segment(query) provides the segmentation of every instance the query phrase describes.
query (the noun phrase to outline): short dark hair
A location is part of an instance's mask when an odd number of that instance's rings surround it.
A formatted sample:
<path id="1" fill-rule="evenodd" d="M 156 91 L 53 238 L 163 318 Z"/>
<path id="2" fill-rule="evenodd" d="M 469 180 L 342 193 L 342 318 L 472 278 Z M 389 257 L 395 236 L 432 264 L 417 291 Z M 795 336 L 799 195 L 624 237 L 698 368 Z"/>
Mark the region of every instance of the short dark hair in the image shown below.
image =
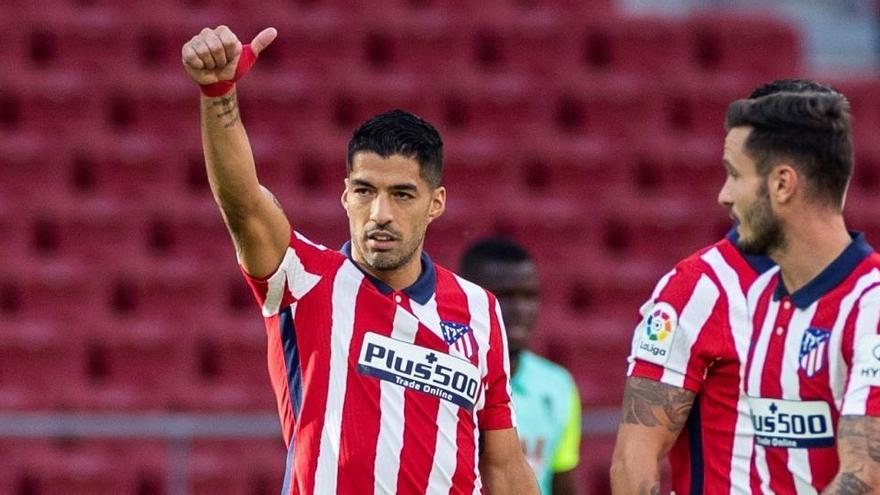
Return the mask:
<path id="1" fill-rule="evenodd" d="M 466 278 L 473 278 L 482 265 L 491 262 L 513 263 L 531 262 L 532 258 L 523 246 L 510 239 L 497 237 L 481 239 L 472 245 L 463 253 L 460 268 L 461 274 Z"/>
<path id="2" fill-rule="evenodd" d="M 744 99 L 733 102 L 728 109 L 726 120 L 726 129 L 742 126 L 753 128 L 745 144 L 746 152 L 755 160 L 758 173 L 765 177 L 774 166 L 783 160 L 790 160 L 807 179 L 809 189 L 814 196 L 825 200 L 838 209 L 842 208 L 843 200 L 853 169 L 853 150 L 849 103 L 841 93 L 822 93 L 809 91 L 801 93 L 781 92 L 753 99 Z"/>
<path id="3" fill-rule="evenodd" d="M 442 180 L 443 158 L 443 145 L 441 137 L 435 128 L 425 120 L 411 113 L 398 109 L 374 116 L 359 126 L 354 132 L 348 144 L 347 165 L 347 173 L 351 174 L 354 155 L 359 152 L 366 151 L 373 152 L 384 158 L 397 154 L 414 159 L 420 164 L 420 176 L 433 187 L 439 186 Z"/>
<path id="4" fill-rule="evenodd" d="M 810 92 L 821 93 L 840 93 L 834 87 L 814 80 L 790 78 L 788 79 L 776 80 L 758 87 L 754 89 L 748 97 L 750 99 L 757 99 L 769 95 L 783 92 L 800 93 Z"/>

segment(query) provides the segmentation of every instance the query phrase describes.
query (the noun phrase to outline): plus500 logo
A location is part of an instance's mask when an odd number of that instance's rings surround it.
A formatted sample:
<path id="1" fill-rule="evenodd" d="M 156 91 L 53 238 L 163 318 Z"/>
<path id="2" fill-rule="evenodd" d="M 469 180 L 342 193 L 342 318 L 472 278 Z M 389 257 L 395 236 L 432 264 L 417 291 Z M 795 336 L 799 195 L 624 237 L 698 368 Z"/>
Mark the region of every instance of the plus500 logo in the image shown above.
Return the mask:
<path id="1" fill-rule="evenodd" d="M 752 420 L 755 431 L 761 433 L 770 433 L 804 435 L 802 434 L 821 435 L 829 433 L 829 426 L 825 417 L 817 414 L 808 416 L 798 415 L 793 415 L 785 413 L 779 413 L 772 416 L 765 416 L 753 415 Z"/>
<path id="2" fill-rule="evenodd" d="M 439 351 L 407 343 L 369 332 L 365 337 L 358 365 L 358 372 L 452 402 L 469 409 L 474 406 L 480 387 L 480 371 L 470 363 Z"/>
<path id="3" fill-rule="evenodd" d="M 752 423 L 754 427 L 757 445 L 776 447 L 799 448 L 828 447 L 834 444 L 834 434 L 829 405 L 822 401 L 800 401 L 752 398 L 748 399 L 752 408 Z"/>

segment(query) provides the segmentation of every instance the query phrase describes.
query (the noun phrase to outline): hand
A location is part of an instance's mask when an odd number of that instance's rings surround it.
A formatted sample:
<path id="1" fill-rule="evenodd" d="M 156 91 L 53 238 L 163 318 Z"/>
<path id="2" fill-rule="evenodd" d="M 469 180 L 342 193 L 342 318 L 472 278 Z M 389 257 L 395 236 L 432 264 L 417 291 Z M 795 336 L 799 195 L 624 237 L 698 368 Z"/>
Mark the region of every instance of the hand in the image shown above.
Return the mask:
<path id="1" fill-rule="evenodd" d="M 206 28 L 182 46 L 182 61 L 189 76 L 199 85 L 204 85 L 233 80 L 240 56 L 242 52 L 242 44 L 237 37 L 227 26 L 221 25 L 214 29 Z M 270 45 L 277 36 L 277 30 L 273 28 L 266 28 L 257 35 L 250 44 L 254 54 L 258 56 L 260 52 Z"/>

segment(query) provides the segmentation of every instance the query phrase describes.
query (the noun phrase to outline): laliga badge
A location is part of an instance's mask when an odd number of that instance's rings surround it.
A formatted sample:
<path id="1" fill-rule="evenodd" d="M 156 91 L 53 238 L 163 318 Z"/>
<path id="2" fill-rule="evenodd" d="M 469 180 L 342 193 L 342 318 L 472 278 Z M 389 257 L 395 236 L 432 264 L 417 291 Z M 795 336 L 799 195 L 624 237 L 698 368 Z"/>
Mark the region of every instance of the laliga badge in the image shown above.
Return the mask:
<path id="1" fill-rule="evenodd" d="M 674 332 L 678 325 L 678 314 L 670 304 L 663 302 L 658 302 L 648 311 L 639 328 L 640 336 L 636 357 L 645 361 L 661 365 L 665 364 L 669 357 Z"/>

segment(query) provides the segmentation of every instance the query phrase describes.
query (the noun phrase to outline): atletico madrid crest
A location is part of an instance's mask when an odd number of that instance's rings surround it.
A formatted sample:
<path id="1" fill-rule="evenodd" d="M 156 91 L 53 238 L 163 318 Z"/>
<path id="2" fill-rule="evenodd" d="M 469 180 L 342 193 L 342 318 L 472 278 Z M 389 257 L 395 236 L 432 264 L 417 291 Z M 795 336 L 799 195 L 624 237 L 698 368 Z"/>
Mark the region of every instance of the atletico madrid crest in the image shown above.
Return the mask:
<path id="1" fill-rule="evenodd" d="M 799 357 L 799 364 L 801 369 L 806 373 L 807 377 L 811 378 L 823 368 L 826 358 L 827 341 L 830 339 L 830 331 L 814 327 L 809 327 L 804 334 L 801 343 Z"/>
<path id="2" fill-rule="evenodd" d="M 477 345 L 471 327 L 465 324 L 449 321 L 441 321 L 440 325 L 444 340 L 451 346 L 451 351 L 457 351 L 458 354 L 469 360 L 473 360 L 473 358 L 476 354 Z"/>

